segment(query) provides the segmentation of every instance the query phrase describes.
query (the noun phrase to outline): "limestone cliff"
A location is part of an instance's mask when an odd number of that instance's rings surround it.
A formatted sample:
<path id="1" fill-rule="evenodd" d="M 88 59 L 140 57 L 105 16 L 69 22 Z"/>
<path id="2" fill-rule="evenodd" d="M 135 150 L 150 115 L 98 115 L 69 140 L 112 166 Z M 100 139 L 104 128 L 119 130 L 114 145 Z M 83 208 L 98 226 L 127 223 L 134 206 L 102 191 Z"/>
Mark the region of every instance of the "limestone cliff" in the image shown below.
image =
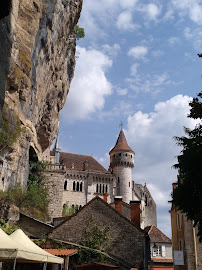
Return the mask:
<path id="1" fill-rule="evenodd" d="M 25 185 L 28 174 L 28 169 L 30 146 L 37 154 L 39 159 L 48 158 L 50 146 L 58 131 L 59 112 L 64 106 L 74 72 L 76 39 L 75 27 L 79 18 L 82 6 L 82 0 L 4 0 L 3 12 L 0 12 L 0 113 L 2 110 L 3 104 L 6 103 L 10 112 L 17 114 L 24 129 L 18 141 L 13 145 L 11 150 L 3 155 L 0 159 L 0 189 L 4 189 L 9 182 L 21 181 Z"/>

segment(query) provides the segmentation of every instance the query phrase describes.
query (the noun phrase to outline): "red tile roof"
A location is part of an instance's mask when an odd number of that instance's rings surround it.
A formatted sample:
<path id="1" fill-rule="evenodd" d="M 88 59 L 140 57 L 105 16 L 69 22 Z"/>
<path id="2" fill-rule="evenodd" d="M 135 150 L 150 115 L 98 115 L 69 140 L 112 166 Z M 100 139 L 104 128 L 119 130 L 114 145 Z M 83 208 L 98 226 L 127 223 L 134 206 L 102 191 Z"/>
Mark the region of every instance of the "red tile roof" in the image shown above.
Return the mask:
<path id="1" fill-rule="evenodd" d="M 159 230 L 156 226 L 152 225 L 153 226 L 149 226 L 145 228 L 145 232 L 148 232 L 149 238 L 150 236 L 150 241 L 153 243 L 172 243 L 171 239 L 167 237 L 164 233 Z"/>
<path id="2" fill-rule="evenodd" d="M 109 153 L 110 154 L 114 152 L 124 151 L 128 151 L 134 153 L 134 151 L 129 147 L 124 134 L 123 130 L 121 130 L 118 137 L 116 144 L 114 147 Z"/>
<path id="3" fill-rule="evenodd" d="M 109 173 L 103 166 L 96 161 L 93 157 L 89 156 L 76 154 L 60 152 L 60 163 L 65 165 L 67 169 L 74 170 L 83 171 L 84 169 L 84 162 L 86 162 L 87 160 L 88 166 L 88 171 L 90 172 Z"/>
<path id="4" fill-rule="evenodd" d="M 79 251 L 75 249 L 43 249 L 53 255 L 60 256 L 69 256 L 73 255 Z"/>

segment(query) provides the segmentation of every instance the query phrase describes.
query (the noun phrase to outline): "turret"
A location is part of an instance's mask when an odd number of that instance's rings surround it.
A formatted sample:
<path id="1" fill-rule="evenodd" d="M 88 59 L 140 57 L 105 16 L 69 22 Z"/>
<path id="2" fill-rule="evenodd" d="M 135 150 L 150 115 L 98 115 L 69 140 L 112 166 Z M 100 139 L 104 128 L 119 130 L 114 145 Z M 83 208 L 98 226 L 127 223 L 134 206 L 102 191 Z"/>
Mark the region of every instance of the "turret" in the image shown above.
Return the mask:
<path id="1" fill-rule="evenodd" d="M 59 139 L 58 134 L 57 136 L 54 149 L 55 157 L 55 165 L 59 165 L 60 154 L 60 150 L 61 150 L 59 147 Z"/>
<path id="2" fill-rule="evenodd" d="M 129 147 L 124 134 L 123 130 L 121 129 L 120 133 L 115 146 L 114 147 L 109 153 L 110 157 L 110 166 L 113 170 L 113 173 L 116 177 L 117 181 L 117 195 L 122 197 L 124 202 L 129 203 L 132 199 L 132 169 L 134 166 L 134 151 Z"/>

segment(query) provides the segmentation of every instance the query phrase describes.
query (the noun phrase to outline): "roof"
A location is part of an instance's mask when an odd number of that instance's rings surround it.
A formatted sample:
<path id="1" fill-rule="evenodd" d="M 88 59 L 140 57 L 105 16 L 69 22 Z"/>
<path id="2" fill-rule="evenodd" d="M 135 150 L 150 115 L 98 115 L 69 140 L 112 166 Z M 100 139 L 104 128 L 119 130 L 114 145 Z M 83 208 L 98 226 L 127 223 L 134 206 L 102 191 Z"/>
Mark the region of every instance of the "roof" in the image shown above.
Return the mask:
<path id="1" fill-rule="evenodd" d="M 116 144 L 114 147 L 109 153 L 110 154 L 114 152 L 124 151 L 128 151 L 134 153 L 134 151 L 129 147 L 124 134 L 123 130 L 121 130 L 118 137 Z"/>
<path id="2" fill-rule="evenodd" d="M 154 262 L 163 263 L 173 263 L 173 259 L 171 258 L 159 258 L 153 257 L 150 259 Z"/>
<path id="3" fill-rule="evenodd" d="M 118 268 L 118 266 L 106 264 L 106 263 L 97 262 L 93 262 L 91 263 L 84 264 L 82 265 L 78 265 L 75 267 L 80 268 L 81 268 L 89 266 L 94 266 L 98 265 L 103 267 L 112 268 Z"/>
<path id="4" fill-rule="evenodd" d="M 171 239 L 167 237 L 164 233 L 159 230 L 156 226 L 152 225 L 153 226 L 149 226 L 145 228 L 145 232 L 148 232 L 149 238 L 150 236 L 150 240 L 153 244 L 154 242 L 157 243 L 172 243 Z"/>
<path id="5" fill-rule="evenodd" d="M 112 206 L 106 202 L 101 198 L 98 196 L 96 196 L 86 204 L 79 210 L 75 213 L 68 217 L 68 219 L 63 220 L 63 221 L 53 228 L 52 232 L 66 222 L 67 222 L 72 218 L 77 215 L 86 208 L 95 201 L 100 201 L 108 207 L 122 218 L 124 219 L 134 227 L 135 227 L 141 232 L 145 234 L 146 233 L 147 235 L 147 232 L 146 231 L 141 229 L 137 224 L 131 221 L 118 211 Z"/>
<path id="6" fill-rule="evenodd" d="M 76 249 L 44 249 L 45 251 L 53 255 L 60 256 L 71 256 L 77 253 L 79 251 Z"/>
<path id="7" fill-rule="evenodd" d="M 109 173 L 105 168 L 92 157 L 90 156 L 76 154 L 60 152 L 60 163 L 65 165 L 67 169 L 73 170 L 84 171 L 84 162 L 87 162 L 88 164 L 88 171 L 91 172 L 106 173 L 104 174 Z"/>

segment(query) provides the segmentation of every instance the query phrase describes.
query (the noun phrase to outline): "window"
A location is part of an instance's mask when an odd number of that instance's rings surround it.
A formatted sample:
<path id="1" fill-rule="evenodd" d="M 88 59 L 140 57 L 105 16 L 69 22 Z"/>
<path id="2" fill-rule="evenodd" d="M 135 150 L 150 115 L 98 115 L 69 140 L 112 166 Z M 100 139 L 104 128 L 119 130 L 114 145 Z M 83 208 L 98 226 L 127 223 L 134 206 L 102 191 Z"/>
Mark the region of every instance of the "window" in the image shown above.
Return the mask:
<path id="1" fill-rule="evenodd" d="M 129 183 L 129 188 L 130 186 L 130 181 Z"/>
<path id="2" fill-rule="evenodd" d="M 108 185 L 106 185 L 106 193 L 108 193 Z"/>
<path id="3" fill-rule="evenodd" d="M 64 185 L 64 190 L 67 190 L 67 180 L 65 180 Z"/>
<path id="4" fill-rule="evenodd" d="M 105 193 L 105 187 L 103 183 L 103 192 L 101 193 Z"/>
<path id="5" fill-rule="evenodd" d="M 98 183 L 96 186 L 96 193 L 98 193 Z"/>
<path id="6" fill-rule="evenodd" d="M 119 153 L 119 156 L 121 156 L 121 153 Z"/>
<path id="7" fill-rule="evenodd" d="M 80 190 L 82 193 L 82 185 L 83 183 L 81 181 L 80 186 Z"/>
<path id="8" fill-rule="evenodd" d="M 178 230 L 182 229 L 182 214 L 181 213 L 177 213 L 177 226 Z"/>
<path id="9" fill-rule="evenodd" d="M 120 182 L 120 178 L 118 176 L 118 184 Z"/>
<path id="10" fill-rule="evenodd" d="M 162 255 L 162 249 L 161 245 L 158 245 L 154 244 L 152 248 L 152 256 L 155 257 L 161 257 Z"/>
<path id="11" fill-rule="evenodd" d="M 76 191 L 79 191 L 79 182 L 77 182 L 76 189 Z"/>
<path id="12" fill-rule="evenodd" d="M 102 185 L 100 183 L 100 194 L 102 190 Z"/>
<path id="13" fill-rule="evenodd" d="M 76 184 L 74 180 L 73 185 L 73 191 L 77 190 L 76 189 Z"/>

